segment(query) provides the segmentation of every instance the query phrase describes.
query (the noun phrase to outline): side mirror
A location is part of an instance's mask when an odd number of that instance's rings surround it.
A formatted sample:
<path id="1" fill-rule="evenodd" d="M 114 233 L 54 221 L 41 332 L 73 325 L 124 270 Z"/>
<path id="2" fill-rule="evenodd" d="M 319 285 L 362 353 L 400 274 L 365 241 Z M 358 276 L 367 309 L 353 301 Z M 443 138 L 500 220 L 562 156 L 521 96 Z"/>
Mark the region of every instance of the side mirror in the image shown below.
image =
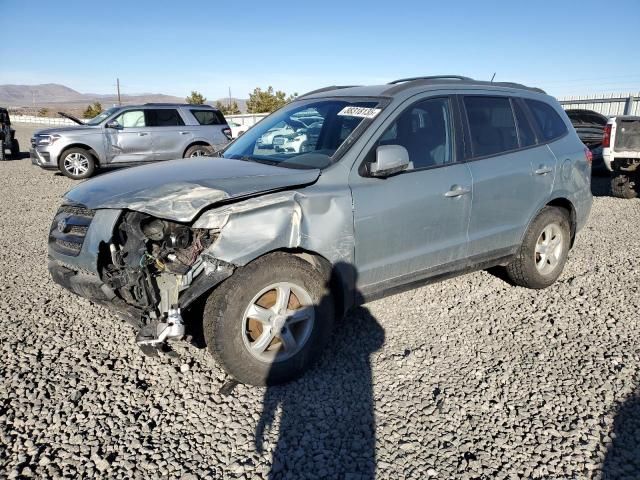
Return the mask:
<path id="1" fill-rule="evenodd" d="M 398 145 L 383 145 L 376 148 L 376 161 L 370 164 L 369 169 L 369 174 L 374 177 L 385 177 L 406 170 L 409 166 L 410 162 L 408 152 L 405 147 Z"/>
<path id="2" fill-rule="evenodd" d="M 118 121 L 113 120 L 106 123 L 105 128 L 120 129 L 124 128 L 117 122 Z"/>

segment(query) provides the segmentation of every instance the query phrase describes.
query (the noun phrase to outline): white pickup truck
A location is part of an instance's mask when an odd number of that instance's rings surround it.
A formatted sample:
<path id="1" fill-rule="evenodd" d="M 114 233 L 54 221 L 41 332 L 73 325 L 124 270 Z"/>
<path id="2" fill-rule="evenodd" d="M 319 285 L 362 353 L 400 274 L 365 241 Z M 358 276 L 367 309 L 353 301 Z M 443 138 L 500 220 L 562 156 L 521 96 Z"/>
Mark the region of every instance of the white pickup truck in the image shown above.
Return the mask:
<path id="1" fill-rule="evenodd" d="M 614 196 L 627 199 L 634 198 L 640 195 L 640 116 L 618 116 L 610 118 L 604 130 L 603 145 L 603 158 L 606 168 L 612 172 L 612 192 Z"/>

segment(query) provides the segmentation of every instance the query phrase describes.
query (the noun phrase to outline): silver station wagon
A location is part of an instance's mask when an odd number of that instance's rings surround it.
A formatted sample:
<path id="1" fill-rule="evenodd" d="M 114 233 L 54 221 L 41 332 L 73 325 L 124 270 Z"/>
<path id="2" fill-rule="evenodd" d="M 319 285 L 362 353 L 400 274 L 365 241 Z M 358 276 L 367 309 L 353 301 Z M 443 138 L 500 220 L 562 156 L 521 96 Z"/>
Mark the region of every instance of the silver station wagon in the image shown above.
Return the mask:
<path id="1" fill-rule="evenodd" d="M 85 123 L 70 115 L 62 114 L 76 122 L 79 126 L 46 129 L 36 132 L 31 141 L 30 155 L 33 164 L 46 169 L 58 170 L 72 179 L 90 178 L 98 168 L 137 165 L 141 163 L 209 155 L 224 147 L 231 140 L 231 131 L 221 111 L 207 105 L 175 104 L 146 104 L 110 108 Z"/>
<path id="2" fill-rule="evenodd" d="M 179 160 L 112 173 L 83 183 L 66 194 L 49 233 L 49 269 L 54 280 L 71 291 L 107 306 L 137 327 L 137 343 L 147 355 L 169 350 L 169 342 L 201 335 L 219 364 L 236 380 L 255 385 L 282 383 L 301 375 L 320 354 L 331 332 L 333 322 L 355 305 L 457 274 L 502 265 L 513 284 L 536 289 L 548 287 L 560 276 L 578 232 L 584 226 L 591 208 L 591 157 L 557 101 L 538 89 L 511 83 L 490 83 L 457 76 L 408 78 L 383 85 L 359 87 L 330 87 L 305 94 L 257 124 L 214 158 Z M 286 126 L 305 141 L 305 149 L 264 148 L 263 135 Z M 313 135 L 298 121 L 300 117 L 315 117 Z"/>

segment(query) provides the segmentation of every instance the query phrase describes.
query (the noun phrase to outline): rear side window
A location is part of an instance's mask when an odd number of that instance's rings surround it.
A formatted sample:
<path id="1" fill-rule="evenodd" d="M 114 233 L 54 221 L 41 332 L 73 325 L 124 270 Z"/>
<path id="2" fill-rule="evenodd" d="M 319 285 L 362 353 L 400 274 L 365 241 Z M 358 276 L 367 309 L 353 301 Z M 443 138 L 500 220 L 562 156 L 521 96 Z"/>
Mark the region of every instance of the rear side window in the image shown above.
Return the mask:
<path id="1" fill-rule="evenodd" d="M 227 124 L 223 116 L 219 111 L 213 110 L 191 110 L 191 112 L 194 116 L 200 125 L 218 125 Z"/>
<path id="2" fill-rule="evenodd" d="M 470 130 L 472 148 L 474 156 L 481 156 L 492 155 L 518 148 L 518 141 L 514 116 L 510 100 L 505 97 L 468 96 L 464 98 L 464 102 Z"/>
<path id="3" fill-rule="evenodd" d="M 147 122 L 148 126 L 156 127 L 179 126 L 184 125 L 184 122 L 176 109 L 152 109 L 146 110 Z"/>
<path id="4" fill-rule="evenodd" d="M 520 145 L 522 147 L 528 147 L 536 144 L 536 138 L 532 127 L 523 108 L 518 101 L 514 99 L 512 103 L 514 110 L 517 123 Z"/>
<path id="5" fill-rule="evenodd" d="M 554 108 L 544 102 L 535 100 L 526 99 L 525 101 L 532 113 L 535 121 L 544 141 L 550 141 L 558 138 L 562 136 L 567 132 L 567 128 L 565 124 Z"/>

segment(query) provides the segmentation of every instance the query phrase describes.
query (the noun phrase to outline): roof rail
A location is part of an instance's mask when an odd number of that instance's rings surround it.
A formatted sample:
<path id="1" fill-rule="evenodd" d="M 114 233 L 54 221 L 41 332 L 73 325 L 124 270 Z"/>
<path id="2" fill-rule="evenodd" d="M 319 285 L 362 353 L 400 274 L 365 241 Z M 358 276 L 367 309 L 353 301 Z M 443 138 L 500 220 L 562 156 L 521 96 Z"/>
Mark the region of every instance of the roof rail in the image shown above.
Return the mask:
<path id="1" fill-rule="evenodd" d="M 395 85 L 400 83 L 409 82 L 417 80 L 430 80 L 445 79 L 449 79 L 467 81 L 472 81 L 473 79 L 469 77 L 457 75 L 436 75 L 432 76 L 426 76 L 412 77 L 395 80 L 388 83 L 390 85 Z"/>
<path id="2" fill-rule="evenodd" d="M 148 106 L 191 106 L 200 108 L 204 107 L 207 108 L 216 108 L 212 106 L 207 104 L 196 104 L 182 103 L 160 102 L 148 102 L 143 105 Z"/>
<path id="3" fill-rule="evenodd" d="M 342 89 L 348 88 L 355 87 L 355 85 L 346 85 L 342 86 L 334 85 L 335 86 L 331 86 L 325 87 L 307 92 L 304 94 L 297 97 L 298 98 L 302 98 L 310 95 L 327 91 Z"/>
<path id="4" fill-rule="evenodd" d="M 393 95 L 410 88 L 431 85 L 441 80 L 445 83 L 458 86 L 471 85 L 475 86 L 502 87 L 512 88 L 530 91 L 538 93 L 546 94 L 545 90 L 535 87 L 529 87 L 521 84 L 510 82 L 496 82 L 477 80 L 461 76 L 433 76 L 429 77 L 420 77 L 395 81 L 390 83 L 390 87 L 381 93 L 383 95 Z"/>

